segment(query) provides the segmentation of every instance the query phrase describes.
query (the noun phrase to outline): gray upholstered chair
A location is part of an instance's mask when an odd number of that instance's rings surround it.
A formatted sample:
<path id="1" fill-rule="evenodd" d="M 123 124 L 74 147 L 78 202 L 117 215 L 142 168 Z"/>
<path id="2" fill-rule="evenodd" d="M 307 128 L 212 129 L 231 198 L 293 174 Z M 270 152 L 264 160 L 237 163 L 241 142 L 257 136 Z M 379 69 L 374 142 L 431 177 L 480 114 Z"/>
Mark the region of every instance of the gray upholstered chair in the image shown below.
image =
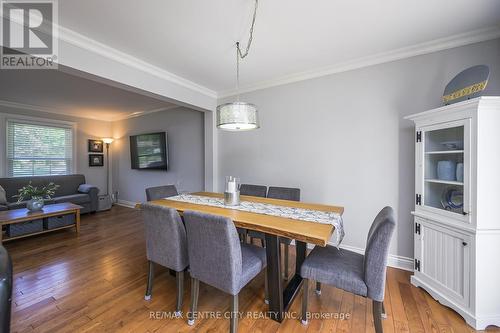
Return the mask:
<path id="1" fill-rule="evenodd" d="M 241 184 L 240 187 L 240 195 L 254 196 L 259 197 L 266 197 L 267 190 L 266 186 L 259 185 L 245 184 Z"/>
<path id="2" fill-rule="evenodd" d="M 178 195 L 178 192 L 175 185 L 162 185 L 164 186 L 159 186 L 146 188 L 146 193 L 147 201 L 157 200 L 160 199 L 164 198 Z"/>
<path id="3" fill-rule="evenodd" d="M 188 324 L 193 326 L 196 315 L 199 291 L 199 281 L 203 282 L 229 294 L 232 295 L 231 310 L 231 320 L 230 324 L 231 332 L 237 331 L 238 295 L 241 289 L 246 285 L 266 267 L 266 254 L 264 249 L 253 245 L 240 243 L 236 229 L 231 219 L 229 218 L 190 211 L 184 211 L 184 217 L 187 233 L 191 280 L 191 308 L 188 317 Z M 265 273 L 266 289 L 265 295 L 267 299 L 267 273 Z"/>
<path id="4" fill-rule="evenodd" d="M 149 203 L 142 204 L 142 210 L 145 226 L 147 256 L 149 268 L 148 275 L 148 280 L 145 298 L 147 300 L 151 299 L 154 274 L 154 262 L 175 271 L 177 288 L 177 296 L 176 315 L 180 316 L 182 307 L 184 272 L 188 265 L 188 260 L 186 231 L 183 223 L 178 213 L 175 209 Z"/>
<path id="5" fill-rule="evenodd" d="M 11 320 L 11 309 L 12 297 L 13 277 L 12 264 L 11 259 L 6 249 L 0 244 L 0 332 L 10 332 Z"/>
<path id="6" fill-rule="evenodd" d="M 285 200 L 298 201 L 300 201 L 300 189 L 298 188 L 275 187 L 270 186 L 268 192 L 267 197 L 269 198 Z"/>
<path id="7" fill-rule="evenodd" d="M 364 255 L 343 249 L 339 250 L 334 246 L 320 247 L 315 247 L 303 263 L 301 269 L 301 276 L 305 279 L 303 285 L 302 319 L 302 323 L 306 324 L 309 317 L 307 310 L 308 296 L 308 280 L 316 280 L 316 293 L 320 294 L 321 283 L 325 283 L 355 294 L 371 299 L 373 303 L 373 316 L 376 333 L 382 333 L 382 327 L 381 318 L 386 316 L 383 304 L 386 278 L 386 269 L 389 247 L 395 224 L 394 213 L 392 207 L 385 207 L 378 214 L 372 224 L 369 231 Z"/>
<path id="8" fill-rule="evenodd" d="M 259 185 L 245 184 L 241 184 L 240 187 L 240 195 L 243 195 L 260 197 L 266 198 L 267 188 L 266 186 Z M 243 228 L 237 228 L 238 233 L 242 241 L 246 242 L 248 230 Z M 264 244 L 264 240 L 262 239 L 261 241 L 263 245 Z"/>
<path id="9" fill-rule="evenodd" d="M 300 189 L 298 188 L 274 187 L 270 186 L 267 195 L 268 198 L 295 201 L 300 201 Z M 289 261 L 289 247 L 291 243 L 291 239 L 280 237 L 280 243 L 284 244 L 284 279 L 288 281 Z M 264 244 L 265 238 L 265 234 L 260 232 L 250 230 L 248 233 L 250 239 L 257 238 L 261 240 L 261 244 Z"/>

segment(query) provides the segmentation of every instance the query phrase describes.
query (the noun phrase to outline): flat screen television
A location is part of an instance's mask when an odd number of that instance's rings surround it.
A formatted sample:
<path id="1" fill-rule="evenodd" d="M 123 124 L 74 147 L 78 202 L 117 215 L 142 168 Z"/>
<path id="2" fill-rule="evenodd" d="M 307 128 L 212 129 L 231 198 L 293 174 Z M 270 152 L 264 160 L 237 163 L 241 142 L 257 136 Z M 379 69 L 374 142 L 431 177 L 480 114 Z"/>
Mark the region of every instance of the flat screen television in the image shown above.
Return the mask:
<path id="1" fill-rule="evenodd" d="M 167 137 L 166 132 L 161 132 L 157 133 L 153 133 L 130 136 L 131 165 L 132 169 L 137 169 L 141 170 L 145 169 L 168 170 L 168 164 Z"/>

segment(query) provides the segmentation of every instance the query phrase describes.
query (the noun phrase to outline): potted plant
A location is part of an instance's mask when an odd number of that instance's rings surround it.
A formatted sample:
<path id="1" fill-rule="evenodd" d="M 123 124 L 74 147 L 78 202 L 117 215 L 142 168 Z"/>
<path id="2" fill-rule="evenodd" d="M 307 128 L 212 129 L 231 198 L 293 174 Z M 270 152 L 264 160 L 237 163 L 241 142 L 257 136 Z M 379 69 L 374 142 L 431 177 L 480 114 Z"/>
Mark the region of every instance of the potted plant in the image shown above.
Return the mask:
<path id="1" fill-rule="evenodd" d="M 50 199 L 55 193 L 55 192 L 59 186 L 51 182 L 47 185 L 42 187 L 37 187 L 32 185 L 30 180 L 29 184 L 18 190 L 19 194 L 14 196 L 18 198 L 18 203 L 28 199 L 26 206 L 29 211 L 38 211 L 42 209 L 44 205 L 44 199 Z"/>

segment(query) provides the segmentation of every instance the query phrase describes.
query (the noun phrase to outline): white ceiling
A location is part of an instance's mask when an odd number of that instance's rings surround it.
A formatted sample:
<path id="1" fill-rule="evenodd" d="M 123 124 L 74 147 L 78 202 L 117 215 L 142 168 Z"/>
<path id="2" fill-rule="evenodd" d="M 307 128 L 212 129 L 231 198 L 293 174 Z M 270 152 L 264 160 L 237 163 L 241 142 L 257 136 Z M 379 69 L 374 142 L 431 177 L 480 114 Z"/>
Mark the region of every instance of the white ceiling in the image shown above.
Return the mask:
<path id="1" fill-rule="evenodd" d="M 78 76 L 72 75 L 56 70 L 1 70 L 0 75 L 0 105 L 11 107 L 22 107 L 32 109 L 36 111 L 43 111 L 87 118 L 111 121 L 172 108 L 176 105 L 159 100 L 133 92 L 125 90 Z"/>
<path id="2" fill-rule="evenodd" d="M 340 64 L 406 47 L 497 25 L 500 21 L 500 1 L 496 0 L 352 0 L 348 1 L 330 0 L 303 1 L 289 0 L 260 0 L 253 45 L 249 56 L 241 66 L 241 86 L 250 86 L 298 73 Z M 245 44 L 254 3 L 250 0 L 150 0 L 146 1 L 128 0 L 59 0 L 59 21 L 60 25 L 220 93 L 234 88 L 235 58 L 234 43 L 239 39 Z"/>

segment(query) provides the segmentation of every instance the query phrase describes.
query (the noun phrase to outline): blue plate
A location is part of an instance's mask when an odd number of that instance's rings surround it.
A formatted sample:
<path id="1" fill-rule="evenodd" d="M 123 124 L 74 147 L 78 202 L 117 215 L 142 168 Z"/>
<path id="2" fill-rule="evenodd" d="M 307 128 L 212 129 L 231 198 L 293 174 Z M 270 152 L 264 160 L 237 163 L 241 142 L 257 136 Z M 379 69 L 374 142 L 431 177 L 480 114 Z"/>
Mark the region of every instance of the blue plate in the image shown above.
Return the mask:
<path id="1" fill-rule="evenodd" d="M 455 187 L 447 187 L 443 192 L 441 203 L 444 209 L 451 211 L 456 211 L 460 210 L 461 211 L 463 207 L 463 192 L 461 188 Z"/>

